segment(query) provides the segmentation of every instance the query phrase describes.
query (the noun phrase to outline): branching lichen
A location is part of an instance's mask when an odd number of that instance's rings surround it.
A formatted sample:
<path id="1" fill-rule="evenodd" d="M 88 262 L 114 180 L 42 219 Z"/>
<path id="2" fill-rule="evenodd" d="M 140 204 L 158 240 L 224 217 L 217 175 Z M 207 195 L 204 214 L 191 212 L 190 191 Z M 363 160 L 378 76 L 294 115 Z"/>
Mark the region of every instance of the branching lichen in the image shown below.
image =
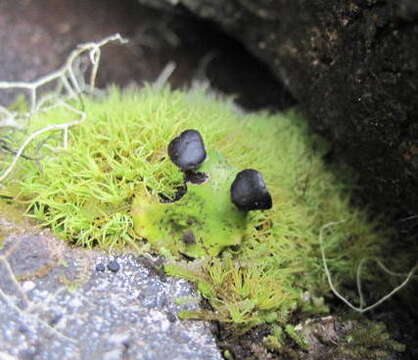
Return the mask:
<path id="1" fill-rule="evenodd" d="M 64 65 L 58 70 L 31 82 L 0 82 L 0 90 L 27 91 L 29 96 L 29 106 L 26 106 L 25 101 L 20 101 L 24 110 L 20 112 L 0 105 L 0 127 L 3 131 L 0 140 L 0 150 L 5 150 L 13 157 L 10 161 L 0 158 L 0 185 L 9 176 L 21 157 L 26 157 L 23 153 L 34 139 L 46 133 L 59 130 L 63 132 L 62 148 L 66 151 L 68 143 L 68 129 L 83 122 L 86 117 L 85 113 L 68 102 L 86 92 L 93 92 L 100 62 L 101 48 L 110 42 L 118 41 L 122 43 L 126 41 L 118 33 L 96 42 L 81 44 L 69 55 Z M 30 126 L 30 121 L 34 115 L 50 110 L 55 107 L 64 108 L 77 117 L 77 119 L 61 123 L 55 123 L 35 130 L 26 136 L 26 132 Z M 18 131 L 23 133 L 20 147 L 15 151 L 11 150 L 8 143 L 5 139 L 11 137 L 13 146 L 19 143 L 20 137 L 14 133 Z M 87 71 L 82 69 L 85 65 L 84 61 L 86 56 L 90 62 L 91 67 L 88 80 L 85 79 Z M 42 92 L 42 88 L 49 88 L 46 93 Z M 51 86 L 55 87 L 55 92 L 50 90 Z M 18 99 L 23 100 L 20 93 Z M 1 170 L 3 164 L 7 166 Z"/>

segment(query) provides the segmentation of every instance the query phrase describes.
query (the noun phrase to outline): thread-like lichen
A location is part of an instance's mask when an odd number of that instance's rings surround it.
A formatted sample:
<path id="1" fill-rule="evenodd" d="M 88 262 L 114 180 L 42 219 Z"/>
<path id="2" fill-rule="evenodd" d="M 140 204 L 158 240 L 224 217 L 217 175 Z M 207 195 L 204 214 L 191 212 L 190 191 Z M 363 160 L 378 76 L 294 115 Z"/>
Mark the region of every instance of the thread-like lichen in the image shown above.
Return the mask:
<path id="1" fill-rule="evenodd" d="M 51 150 L 61 139 L 47 138 L 41 152 L 44 158 L 40 162 L 22 161 L 5 191 L 27 205 L 27 213 L 65 239 L 80 246 L 110 248 L 129 246 L 136 249 L 149 249 L 171 259 L 165 270 L 170 274 L 181 276 L 196 283 L 202 295 L 208 299 L 214 311 L 183 314 L 183 316 L 216 319 L 246 328 L 262 323 L 285 323 L 294 309 L 306 307 L 306 293 L 317 299 L 329 292 L 322 266 L 318 238 L 321 227 L 328 222 L 344 219 L 338 230 L 328 234 L 324 246 L 335 283 L 355 278 L 355 268 L 363 257 L 377 255 L 384 238 L 367 219 L 365 212 L 350 207 L 349 186 L 338 182 L 322 163 L 321 157 L 326 149 L 322 141 L 309 135 L 305 121 L 294 111 L 273 115 L 265 113 L 245 114 L 235 108 L 230 101 L 220 100 L 201 89 L 186 92 L 148 87 L 142 90 L 120 91 L 114 88 L 102 99 L 84 98 L 84 106 L 88 120 L 72 129 L 69 135 L 68 150 L 57 154 Z M 229 210 L 217 221 L 213 213 L 218 207 L 211 207 L 213 193 L 202 194 L 204 201 L 193 201 L 186 191 L 183 202 L 163 203 L 159 199 L 175 199 L 177 190 L 184 185 L 183 173 L 168 159 L 167 144 L 185 129 L 196 129 L 201 133 L 210 155 L 216 152 L 233 169 L 255 168 L 262 173 L 273 199 L 273 210 L 251 212 L 243 219 L 233 220 L 233 230 L 227 229 L 216 238 L 216 231 L 223 229 L 233 215 Z M 32 130 L 69 119 L 65 109 L 57 107 L 34 117 L 31 122 Z M 199 224 L 199 236 L 195 244 L 183 244 L 180 240 L 187 228 Z M 171 207 L 177 226 L 164 223 L 164 212 Z M 229 181 L 219 186 L 219 199 L 229 198 Z M 193 262 L 180 262 L 183 253 L 201 259 Z M 154 217 L 145 211 L 148 205 L 158 214 Z M 148 215 L 138 220 L 138 213 Z M 187 222 L 191 218 L 197 219 L 195 223 Z"/>

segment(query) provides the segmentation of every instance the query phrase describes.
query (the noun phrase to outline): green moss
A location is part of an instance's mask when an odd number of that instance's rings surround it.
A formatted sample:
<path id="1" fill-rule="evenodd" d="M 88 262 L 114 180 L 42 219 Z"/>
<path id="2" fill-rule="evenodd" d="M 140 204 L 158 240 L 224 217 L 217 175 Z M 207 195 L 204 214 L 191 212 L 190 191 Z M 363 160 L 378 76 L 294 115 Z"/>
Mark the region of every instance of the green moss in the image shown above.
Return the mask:
<path id="1" fill-rule="evenodd" d="M 358 322 L 358 321 L 353 322 L 351 330 L 327 356 L 326 359 L 344 358 L 350 360 L 361 360 L 365 359 L 376 360 L 383 360 L 392 358 L 392 354 L 396 352 L 401 352 L 405 351 L 405 346 L 392 339 L 386 328 L 385 324 L 367 320 Z"/>
<path id="2" fill-rule="evenodd" d="M 286 333 L 287 333 L 292 340 L 303 350 L 308 350 L 309 348 L 309 344 L 307 340 L 304 337 L 293 325 L 289 324 L 287 324 L 285 328 Z"/>
<path id="3" fill-rule="evenodd" d="M 282 327 L 275 325 L 276 326 L 272 326 L 271 333 L 272 334 L 267 336 L 263 339 L 263 343 L 266 348 L 278 353 L 281 353 L 284 348 L 285 348 L 286 342 L 286 335 L 282 328 Z"/>
<path id="4" fill-rule="evenodd" d="M 15 224 L 24 225 L 26 217 L 21 214 L 25 211 L 25 207 L 19 205 L 15 203 L 11 203 L 10 199 L 2 199 L 2 190 L 0 187 L 0 215 L 6 219 L 6 220 L 11 222 Z M 0 235 L 2 232 L 4 236 L 8 235 L 6 229 L 0 229 Z"/>
<path id="5" fill-rule="evenodd" d="M 1 226 L 2 218 L 12 223 L 21 225 L 23 228 L 25 221 L 25 217 L 21 215 L 24 210 L 22 207 L 11 205 L 9 199 L 2 199 L 2 190 L 0 187 L 0 217 L 1 215 L 0 222 L 0 250 L 5 246 L 5 242 L 7 238 L 10 234 L 10 230 L 6 228 Z"/>
<path id="6" fill-rule="evenodd" d="M 201 90 L 185 92 L 147 88 L 140 91 L 121 92 L 116 89 L 111 90 L 108 96 L 100 100 L 88 98 L 84 100 L 88 121 L 71 130 L 69 150 L 57 154 L 44 147 L 41 169 L 35 162 L 22 161 L 14 179 L 9 185 L 9 192 L 17 193 L 17 198 L 27 204 L 27 214 L 37 219 L 64 239 L 85 247 L 97 245 L 103 248 L 130 246 L 138 250 L 149 249 L 172 259 L 165 271 L 194 281 L 213 307 L 213 312 L 188 313 L 183 316 L 217 319 L 234 324 L 244 329 L 265 322 L 285 323 L 293 311 L 304 306 L 304 293 L 315 294 L 319 298 L 329 292 L 320 258 L 318 235 L 322 225 L 329 222 L 344 219 L 338 230 L 327 235 L 325 247 L 336 283 L 354 278 L 355 268 L 362 257 L 378 254 L 383 238 L 373 223 L 367 222 L 365 213 L 349 206 L 349 187 L 337 181 L 324 167 L 321 157 L 325 149 L 322 143 L 308 134 L 307 124 L 300 115 L 292 111 L 274 116 L 263 113 L 245 115 L 235 109 L 231 102 L 217 99 Z M 178 188 L 183 185 L 183 174 L 169 161 L 166 151 L 169 141 L 186 129 L 199 129 L 211 157 L 204 167 L 212 175 L 207 185 L 190 185 L 184 199 L 171 204 L 159 203 L 160 197 L 173 199 Z M 231 176 L 246 168 L 255 168 L 261 172 L 272 195 L 274 205 L 272 210 L 251 213 L 243 218 L 228 201 Z M 58 107 L 33 119 L 33 128 L 72 119 L 73 115 Z M 192 263 L 183 263 L 178 260 L 183 253 L 201 259 Z M 184 235 L 189 229 L 196 233 L 195 242 L 184 243 Z M 47 140 L 50 146 L 59 145 L 58 136 Z"/>
<path id="7" fill-rule="evenodd" d="M 276 325 L 271 327 L 271 334 L 267 336 L 263 339 L 263 344 L 266 348 L 275 353 L 283 355 L 286 355 L 291 358 L 300 358 L 296 352 L 301 350 L 308 353 L 310 347 L 308 341 L 300 331 L 294 326 L 288 323 L 284 328 Z M 296 344 L 297 351 L 292 348 L 296 346 L 293 345 Z M 290 346 L 289 342 L 290 343 L 294 346 Z"/>

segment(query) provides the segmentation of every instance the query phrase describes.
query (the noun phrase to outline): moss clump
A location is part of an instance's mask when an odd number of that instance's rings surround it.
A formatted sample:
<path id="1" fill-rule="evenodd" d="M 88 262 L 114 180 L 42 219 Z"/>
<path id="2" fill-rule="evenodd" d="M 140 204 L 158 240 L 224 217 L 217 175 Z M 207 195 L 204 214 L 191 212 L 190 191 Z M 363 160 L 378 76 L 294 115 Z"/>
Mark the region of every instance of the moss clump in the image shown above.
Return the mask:
<path id="1" fill-rule="evenodd" d="M 298 345 L 300 349 L 308 351 L 309 347 L 309 342 L 304 337 L 293 325 L 289 324 L 285 326 L 285 330 L 289 337 Z"/>
<path id="2" fill-rule="evenodd" d="M 327 236 L 325 247 L 336 282 L 354 278 L 355 267 L 362 257 L 376 254 L 383 239 L 372 223 L 366 221 L 366 213 L 350 207 L 348 187 L 336 181 L 323 165 L 321 156 L 325 150 L 318 140 L 309 136 L 304 119 L 293 111 L 272 116 L 265 113 L 245 115 L 236 110 L 230 101 L 221 101 L 200 90 L 186 92 L 146 88 L 140 91 L 122 92 L 114 88 L 104 99 L 84 99 L 86 113 L 89 120 L 71 131 L 69 150 L 56 155 L 45 148 L 41 169 L 35 162 L 23 161 L 8 191 L 18 193 L 16 198 L 27 203 L 27 213 L 65 239 L 82 246 L 107 248 L 127 245 L 137 247 L 148 240 L 153 251 L 164 254 L 173 260 L 165 269 L 170 273 L 195 281 L 199 289 L 212 305 L 214 312 L 185 315 L 219 319 L 246 328 L 265 322 L 286 322 L 290 313 L 303 304 L 304 293 L 321 296 L 329 291 L 322 268 L 318 240 L 319 230 L 324 223 L 345 219 L 338 229 Z M 169 161 L 166 151 L 169 141 L 186 129 L 197 129 L 202 135 L 208 150 L 217 152 L 234 169 L 256 168 L 262 173 L 273 198 L 273 210 L 249 213 L 244 223 L 234 222 L 240 239 L 231 241 L 228 228 L 217 241 L 210 224 L 217 217 L 211 217 L 210 198 L 189 208 L 178 204 L 159 204 L 159 198 L 173 199 L 184 181 L 182 173 Z M 138 216 L 138 200 L 142 207 L 155 206 L 162 212 L 171 205 L 181 227 L 173 227 L 169 237 L 165 232 L 147 231 L 158 226 L 162 217 L 146 216 L 145 223 L 138 222 L 135 230 L 133 215 Z M 198 262 L 179 263 L 179 254 L 185 250 L 178 240 L 188 227 L 187 217 L 194 217 L 201 224 L 198 245 L 189 255 L 203 257 Z M 65 109 L 55 108 L 34 118 L 31 126 L 36 127 L 69 120 Z M 206 241 L 216 243 L 216 251 L 203 251 Z M 226 199 L 227 186 L 225 181 L 220 188 L 220 198 Z M 59 140 L 48 139 L 50 146 Z M 224 224 L 214 223 L 220 228 Z"/>
<path id="3" fill-rule="evenodd" d="M 350 360 L 361 360 L 365 359 L 376 360 L 383 360 L 392 358 L 393 352 L 405 352 L 405 346 L 394 340 L 390 336 L 384 323 L 366 320 L 361 322 L 355 321 L 352 323 L 352 327 L 349 332 L 330 353 L 323 357 L 325 360 L 330 359 L 342 358 Z"/>
<path id="4" fill-rule="evenodd" d="M 271 333 L 263 339 L 264 346 L 272 352 L 283 356 L 297 359 L 328 360 L 338 359 L 353 360 L 383 360 L 393 358 L 395 354 L 405 351 L 405 346 L 392 339 L 384 324 L 365 319 L 357 320 L 345 320 L 329 317 L 325 318 L 308 321 L 301 325 L 294 327 L 288 323 L 284 328 L 276 325 L 271 327 Z"/>

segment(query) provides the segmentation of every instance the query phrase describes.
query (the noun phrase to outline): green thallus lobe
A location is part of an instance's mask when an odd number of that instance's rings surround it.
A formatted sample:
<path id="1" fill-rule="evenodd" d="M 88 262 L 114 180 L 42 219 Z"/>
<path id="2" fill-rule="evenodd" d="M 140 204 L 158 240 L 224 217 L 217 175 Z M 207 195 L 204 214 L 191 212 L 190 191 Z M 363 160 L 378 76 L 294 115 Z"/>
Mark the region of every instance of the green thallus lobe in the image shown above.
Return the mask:
<path id="1" fill-rule="evenodd" d="M 239 245 L 245 236 L 247 225 L 247 210 L 266 209 L 271 207 L 271 196 L 268 192 L 261 176 L 256 170 L 244 170 L 235 177 L 236 172 L 221 155 L 215 151 L 210 151 L 208 160 L 203 140 L 199 132 L 195 130 L 186 130 L 169 143 L 168 152 L 171 160 L 181 169 L 185 172 L 186 178 L 197 178 L 195 171 L 199 169 L 200 178 L 205 180 L 201 183 L 188 182 L 186 194 L 179 200 L 172 203 L 162 203 L 148 194 L 146 189 L 142 189 L 142 193 L 138 193 L 133 203 L 132 210 L 133 221 L 135 230 L 138 235 L 158 247 L 164 244 L 173 252 L 177 252 L 194 258 L 206 255 L 217 256 L 226 246 Z M 170 244 L 166 239 L 172 239 Z"/>
<path id="2" fill-rule="evenodd" d="M 354 279 L 356 267 L 363 257 L 378 255 L 386 236 L 375 230 L 376 224 L 367 220 L 367 213 L 350 206 L 349 185 L 338 182 L 322 163 L 321 156 L 327 149 L 323 142 L 309 134 L 305 120 L 294 111 L 273 115 L 262 113 L 245 115 L 235 109 L 229 100 L 219 100 L 201 88 L 186 92 L 146 88 L 139 91 L 122 92 L 115 88 L 103 99 L 84 98 L 88 121 L 71 130 L 68 151 L 57 154 L 48 149 L 60 144 L 61 138 L 48 138 L 49 147 L 42 147 L 42 167 L 31 161 L 22 161 L 13 181 L 8 184 L 6 191 L 26 204 L 27 212 L 64 239 L 82 246 L 109 248 L 129 246 L 140 251 L 151 251 L 165 255 L 172 261 L 165 267 L 169 273 L 194 281 L 213 307 L 214 313 L 192 314 L 201 318 L 213 318 L 247 328 L 265 322 L 285 323 L 295 309 L 312 309 L 314 305 L 305 301 L 306 292 L 317 298 L 329 293 L 321 262 L 318 240 L 319 231 L 324 224 L 341 219 L 346 219 L 337 229 L 328 233 L 324 244 L 330 268 L 337 284 Z M 208 175 L 207 182 L 200 184 L 187 183 L 187 192 L 179 201 L 162 204 L 159 197 L 175 200 L 177 189 L 184 184 L 184 173 L 167 157 L 167 144 L 185 129 L 198 129 L 205 141 L 208 156 L 195 173 L 201 172 Z M 234 197 L 231 187 L 241 170 L 255 168 L 262 173 L 275 206 L 269 211 L 240 211 L 232 201 Z M 71 119 L 73 115 L 59 107 L 32 118 L 32 130 Z M 199 261 L 182 263 L 180 254 L 199 257 Z M 250 170 L 250 181 L 241 182 L 243 188 L 258 181 Z M 28 149 L 28 157 L 34 153 Z"/>

